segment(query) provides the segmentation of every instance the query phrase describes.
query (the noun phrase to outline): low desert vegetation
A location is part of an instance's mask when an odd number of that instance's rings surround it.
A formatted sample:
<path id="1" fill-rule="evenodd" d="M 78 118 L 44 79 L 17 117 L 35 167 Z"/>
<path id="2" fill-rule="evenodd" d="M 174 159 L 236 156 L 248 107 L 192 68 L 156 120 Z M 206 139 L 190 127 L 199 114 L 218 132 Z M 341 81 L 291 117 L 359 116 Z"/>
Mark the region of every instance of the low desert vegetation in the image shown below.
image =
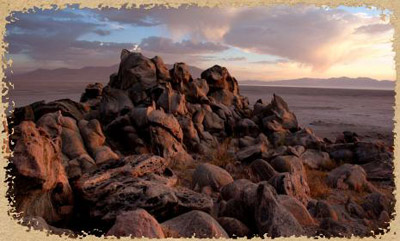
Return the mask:
<path id="1" fill-rule="evenodd" d="M 328 185 L 326 180 L 327 178 L 327 172 L 322 171 L 320 170 L 316 170 L 308 168 L 306 168 L 307 181 L 310 188 L 310 196 L 315 199 L 325 199 L 331 194 L 332 190 Z"/>

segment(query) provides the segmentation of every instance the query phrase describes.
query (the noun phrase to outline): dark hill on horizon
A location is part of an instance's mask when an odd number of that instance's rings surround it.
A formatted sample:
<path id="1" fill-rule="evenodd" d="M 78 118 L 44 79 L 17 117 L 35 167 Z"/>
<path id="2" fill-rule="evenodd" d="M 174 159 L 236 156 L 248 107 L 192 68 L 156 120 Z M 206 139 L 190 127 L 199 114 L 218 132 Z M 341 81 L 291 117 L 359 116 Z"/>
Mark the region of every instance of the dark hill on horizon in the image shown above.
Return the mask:
<path id="1" fill-rule="evenodd" d="M 80 82 L 94 82 L 107 83 L 111 74 L 118 71 L 119 65 L 118 64 L 110 66 L 85 67 L 78 69 L 63 68 L 51 69 L 39 69 L 32 71 L 20 74 L 15 74 L 11 76 L 11 80 L 19 82 L 32 81 L 57 81 Z M 190 72 L 194 78 L 199 77 L 203 70 L 199 68 L 192 66 L 188 66 Z M 173 64 L 166 64 L 167 68 L 170 69 L 173 67 Z"/>
<path id="2" fill-rule="evenodd" d="M 24 83 L 37 81 L 42 83 L 45 82 L 56 81 L 71 82 L 69 83 L 78 82 L 92 83 L 94 82 L 107 83 L 111 74 L 118 71 L 118 65 L 116 65 L 101 67 L 102 66 L 92 67 L 85 67 L 78 69 L 61 68 L 53 69 L 38 69 L 33 71 L 20 74 L 13 74 L 10 79 L 14 82 Z M 395 86 L 395 81 L 383 80 L 379 81 L 375 79 L 364 77 L 355 78 L 343 77 L 331 78 L 326 79 L 316 78 L 303 78 L 287 80 L 271 81 L 249 80 L 238 81 L 240 85 L 276 86 L 289 87 L 303 87 L 308 88 L 313 87 L 320 88 L 371 89 L 389 89 L 393 90 Z M 202 69 L 194 66 L 189 66 L 189 70 L 194 78 L 200 77 Z M 172 68 L 173 64 L 166 64 L 168 69 Z"/>

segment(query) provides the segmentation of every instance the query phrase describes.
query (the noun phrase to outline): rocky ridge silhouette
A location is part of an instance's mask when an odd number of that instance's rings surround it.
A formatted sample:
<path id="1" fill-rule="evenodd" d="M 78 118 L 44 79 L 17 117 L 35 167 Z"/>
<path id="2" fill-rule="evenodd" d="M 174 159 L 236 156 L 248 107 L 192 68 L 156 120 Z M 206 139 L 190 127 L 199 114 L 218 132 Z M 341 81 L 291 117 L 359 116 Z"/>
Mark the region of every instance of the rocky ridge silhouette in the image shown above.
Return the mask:
<path id="1" fill-rule="evenodd" d="M 295 116 L 281 97 L 273 95 L 269 104 L 259 100 L 250 108 L 248 99 L 240 94 L 237 80 L 223 67 L 216 65 L 202 72 L 201 78 L 193 79 L 185 63 L 175 63 L 170 71 L 159 56 L 149 59 L 139 53 L 122 50 L 119 71 L 111 75 L 107 86 L 96 83 L 87 86 L 79 103 L 66 99 L 46 103 L 42 101 L 16 109 L 9 118 L 10 148 L 13 152 L 8 167 L 8 175 L 14 179 L 10 183 L 9 196 L 24 225 L 58 234 L 65 233 L 74 237 L 84 231 L 97 235 L 105 235 L 159 238 L 172 237 L 230 237 L 323 235 L 328 236 L 370 236 L 387 227 L 393 212 L 393 154 L 391 148 L 381 143 L 365 143 L 353 132 L 345 132 L 334 141 L 318 137 L 310 129 L 300 127 Z"/>

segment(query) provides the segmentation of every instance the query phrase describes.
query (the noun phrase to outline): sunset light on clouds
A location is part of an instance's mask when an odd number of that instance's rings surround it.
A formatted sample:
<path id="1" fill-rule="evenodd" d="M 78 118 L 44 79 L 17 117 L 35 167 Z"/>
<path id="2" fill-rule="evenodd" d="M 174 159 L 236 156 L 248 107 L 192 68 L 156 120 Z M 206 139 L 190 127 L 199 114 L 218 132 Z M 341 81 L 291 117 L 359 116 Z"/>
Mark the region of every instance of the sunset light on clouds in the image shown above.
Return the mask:
<path id="1" fill-rule="evenodd" d="M 71 68 L 80 68 L 84 66 L 109 66 L 119 63 L 119 55 L 122 48 L 131 49 L 136 43 L 145 56 L 161 55 L 166 63 L 187 62 L 204 69 L 215 64 L 226 66 L 238 80 L 276 80 L 309 77 L 325 78 L 346 76 L 351 77 L 367 77 L 383 80 L 395 80 L 395 75 L 392 45 L 393 29 L 389 23 L 389 18 L 383 19 L 380 14 L 388 12 L 375 9 L 343 7 L 332 9 L 298 5 L 297 6 L 249 7 L 222 9 L 214 8 L 182 7 L 178 9 L 153 8 L 149 10 L 139 9 L 110 10 L 68 9 L 57 11 L 49 10 L 15 14 L 17 21 L 8 25 L 6 40 L 9 44 L 9 56 L 13 61 L 13 69 L 16 73 L 29 71 L 39 68 L 49 69 L 62 67 Z"/>

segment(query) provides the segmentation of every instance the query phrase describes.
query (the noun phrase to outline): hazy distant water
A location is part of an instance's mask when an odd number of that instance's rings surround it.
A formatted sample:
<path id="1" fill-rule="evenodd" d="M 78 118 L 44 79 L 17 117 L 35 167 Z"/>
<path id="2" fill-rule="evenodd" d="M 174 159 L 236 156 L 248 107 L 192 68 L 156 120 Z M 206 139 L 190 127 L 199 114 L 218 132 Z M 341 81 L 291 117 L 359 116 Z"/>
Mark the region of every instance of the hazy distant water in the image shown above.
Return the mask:
<path id="1" fill-rule="evenodd" d="M 325 89 L 315 88 L 276 87 L 259 86 L 240 86 L 240 93 L 248 97 L 252 106 L 257 99 L 263 99 L 266 104 L 272 99 L 273 93 L 280 95 L 289 104 L 289 108 L 295 113 L 301 125 L 313 128 L 319 135 L 323 136 L 332 137 L 345 130 L 352 130 L 362 134 L 381 135 L 385 138 L 392 138 L 393 121 L 394 113 L 394 91 L 378 90 Z M 24 106 L 36 101 L 44 100 L 49 101 L 66 98 L 78 101 L 85 87 L 89 82 L 72 82 L 56 83 L 40 82 L 36 82 L 21 85 L 15 84 L 15 89 L 10 92 L 10 99 L 15 101 L 16 106 Z"/>

